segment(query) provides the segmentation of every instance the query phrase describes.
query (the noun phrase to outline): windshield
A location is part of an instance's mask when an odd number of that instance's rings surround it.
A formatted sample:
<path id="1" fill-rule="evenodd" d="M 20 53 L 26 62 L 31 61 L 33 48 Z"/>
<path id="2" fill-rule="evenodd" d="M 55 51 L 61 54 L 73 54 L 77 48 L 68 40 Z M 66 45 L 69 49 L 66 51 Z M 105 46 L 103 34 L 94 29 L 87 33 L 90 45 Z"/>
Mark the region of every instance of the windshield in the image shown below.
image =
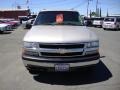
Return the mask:
<path id="1" fill-rule="evenodd" d="M 0 20 L 1 23 L 11 22 L 10 21 L 6 20 Z"/>
<path id="2" fill-rule="evenodd" d="M 35 25 L 82 25 L 79 19 L 79 15 L 78 12 L 68 11 L 43 11 L 45 12 L 40 12 L 34 24 Z"/>
<path id="3" fill-rule="evenodd" d="M 105 18 L 104 22 L 105 21 L 115 22 L 113 21 L 116 19 L 113 18 Z"/>
<path id="4" fill-rule="evenodd" d="M 96 20 L 100 21 L 98 20 L 104 20 L 104 18 L 94 18 L 94 20 L 98 21 Z"/>
<path id="5" fill-rule="evenodd" d="M 5 23 L 5 21 L 0 20 L 1 23 Z"/>

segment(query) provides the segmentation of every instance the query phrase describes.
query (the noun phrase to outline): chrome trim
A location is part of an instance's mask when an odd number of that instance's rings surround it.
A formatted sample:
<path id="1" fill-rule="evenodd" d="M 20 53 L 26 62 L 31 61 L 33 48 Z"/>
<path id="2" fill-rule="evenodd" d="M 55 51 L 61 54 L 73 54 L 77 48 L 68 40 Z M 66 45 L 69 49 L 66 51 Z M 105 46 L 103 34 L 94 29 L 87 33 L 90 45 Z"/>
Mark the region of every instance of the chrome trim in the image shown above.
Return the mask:
<path id="1" fill-rule="evenodd" d="M 23 60 L 23 62 L 25 66 L 29 65 L 33 65 L 47 67 L 55 67 L 53 66 L 57 63 L 41 63 L 30 61 Z M 99 63 L 100 59 L 95 60 L 86 62 L 82 62 L 72 63 L 66 63 L 70 65 L 70 67 L 74 67 L 81 66 L 90 65 Z M 65 63 L 64 62 L 64 64 L 65 64 Z"/>
<path id="2" fill-rule="evenodd" d="M 72 49 L 61 49 L 63 48 L 55 49 L 51 49 L 39 48 L 38 51 L 41 52 L 45 52 L 56 53 L 60 53 L 60 50 L 65 50 L 66 53 L 79 52 L 83 52 L 84 48 L 80 48 Z"/>
<path id="3" fill-rule="evenodd" d="M 84 44 L 84 47 L 82 48 L 77 47 L 79 48 L 73 48 L 69 49 L 59 48 L 58 46 L 58 49 L 56 49 L 50 48 L 52 49 L 48 48 L 40 48 L 39 46 L 38 51 L 40 56 L 41 56 L 41 52 L 55 53 L 62 53 L 60 54 L 64 53 L 62 54 L 69 53 L 82 52 L 82 55 L 78 55 L 64 56 L 47 56 L 50 57 L 72 57 L 79 56 L 83 56 L 84 49 L 85 47 L 85 43 L 53 43 L 55 44 L 47 43 L 38 43 L 40 46 L 40 44 L 43 45 L 75 45 Z M 47 57 L 46 55 L 45 57 Z"/>
<path id="4" fill-rule="evenodd" d="M 84 48 L 85 52 L 90 51 L 94 51 L 100 48 L 98 47 L 94 47 L 90 48 L 86 48 L 85 49 Z"/>
<path id="5" fill-rule="evenodd" d="M 82 54 L 81 55 L 77 55 L 65 56 L 48 56 L 50 55 L 47 56 L 47 55 L 43 57 L 69 57 L 83 56 L 87 54 L 86 52 L 90 52 L 91 50 L 91 52 L 96 50 L 100 47 L 97 47 L 87 48 L 87 43 L 78 43 L 80 44 L 84 44 L 84 47 L 82 48 L 78 48 L 72 49 L 74 48 L 70 49 L 66 49 L 62 48 L 57 49 L 43 48 L 38 47 L 40 43 L 37 43 L 37 48 L 36 49 L 28 48 L 24 48 L 28 51 L 34 51 L 39 53 L 39 56 L 43 56 L 41 54 L 41 52 L 50 53 L 62 53 L 60 54 L 64 53 L 62 54 L 69 53 L 82 52 Z M 75 44 L 67 44 L 69 45 L 76 45 L 76 42 Z M 59 44 L 60 45 L 68 45 L 66 44 Z M 58 44 L 54 44 L 54 45 L 58 45 Z M 47 45 L 49 45 L 48 43 Z M 51 44 L 50 43 L 50 45 L 51 45 Z"/>

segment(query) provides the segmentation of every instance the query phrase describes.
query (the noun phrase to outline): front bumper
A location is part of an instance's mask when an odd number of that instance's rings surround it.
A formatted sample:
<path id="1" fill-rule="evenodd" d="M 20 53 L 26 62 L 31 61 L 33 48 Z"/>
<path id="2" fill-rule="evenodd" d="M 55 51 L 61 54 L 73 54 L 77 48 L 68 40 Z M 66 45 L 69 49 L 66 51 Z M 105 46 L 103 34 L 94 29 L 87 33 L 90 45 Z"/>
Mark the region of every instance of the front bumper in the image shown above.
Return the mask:
<path id="1" fill-rule="evenodd" d="M 94 65 L 98 63 L 99 63 L 100 59 L 99 60 L 100 56 L 99 53 L 94 54 L 90 55 L 76 57 L 66 58 L 44 58 L 40 57 L 42 58 L 38 57 L 40 58 L 36 57 L 31 57 L 25 56 L 23 55 L 22 57 L 24 65 L 29 69 L 34 69 L 34 67 L 45 68 L 49 69 L 50 68 L 54 69 L 56 64 L 69 64 L 70 68 L 80 67 L 85 66 Z"/>
<path id="2" fill-rule="evenodd" d="M 103 28 L 108 29 L 116 29 L 117 28 L 116 25 L 103 25 Z"/>
<path id="3" fill-rule="evenodd" d="M 0 27 L 0 31 L 5 31 L 8 30 L 4 27 Z"/>

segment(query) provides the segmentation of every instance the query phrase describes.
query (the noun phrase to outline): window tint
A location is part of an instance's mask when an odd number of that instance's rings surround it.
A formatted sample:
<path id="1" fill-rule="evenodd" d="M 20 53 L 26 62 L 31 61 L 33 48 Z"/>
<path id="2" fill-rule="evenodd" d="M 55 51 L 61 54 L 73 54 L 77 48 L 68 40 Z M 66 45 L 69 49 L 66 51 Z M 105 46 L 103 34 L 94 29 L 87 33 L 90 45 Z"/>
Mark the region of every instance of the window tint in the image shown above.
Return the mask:
<path id="1" fill-rule="evenodd" d="M 120 18 L 117 18 L 117 22 L 120 22 Z"/>
<path id="2" fill-rule="evenodd" d="M 94 18 L 94 20 L 104 20 L 104 18 Z"/>
<path id="3" fill-rule="evenodd" d="M 104 22 L 105 21 L 107 21 L 114 22 L 115 20 L 115 18 L 105 18 Z"/>

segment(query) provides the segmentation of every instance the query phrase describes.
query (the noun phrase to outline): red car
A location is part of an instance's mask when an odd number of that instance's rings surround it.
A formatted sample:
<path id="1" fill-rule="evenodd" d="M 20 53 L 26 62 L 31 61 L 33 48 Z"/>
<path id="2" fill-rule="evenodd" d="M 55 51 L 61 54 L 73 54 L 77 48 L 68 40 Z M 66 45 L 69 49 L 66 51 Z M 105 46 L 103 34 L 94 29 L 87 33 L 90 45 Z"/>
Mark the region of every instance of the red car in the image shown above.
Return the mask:
<path id="1" fill-rule="evenodd" d="M 0 19 L 0 23 L 5 23 L 11 25 L 12 28 L 16 28 L 18 26 L 18 22 L 16 22 L 12 20 L 2 19 L 1 21 Z"/>

